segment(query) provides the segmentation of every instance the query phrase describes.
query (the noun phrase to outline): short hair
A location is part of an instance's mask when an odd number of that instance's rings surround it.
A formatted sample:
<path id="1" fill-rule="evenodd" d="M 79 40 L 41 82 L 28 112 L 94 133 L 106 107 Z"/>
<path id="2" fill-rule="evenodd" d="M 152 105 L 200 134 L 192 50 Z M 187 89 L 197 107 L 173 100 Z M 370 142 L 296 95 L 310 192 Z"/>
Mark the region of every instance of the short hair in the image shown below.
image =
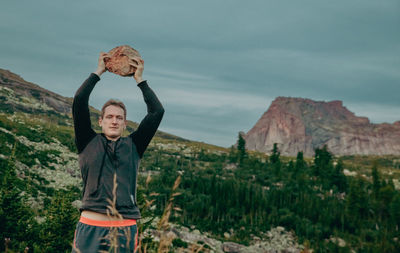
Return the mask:
<path id="1" fill-rule="evenodd" d="M 111 105 L 117 106 L 123 109 L 124 113 L 124 120 L 126 120 L 126 108 L 123 102 L 117 100 L 111 99 L 107 101 L 103 106 L 101 110 L 101 118 L 105 117 L 104 116 L 105 111 L 106 107 L 110 106 Z"/>

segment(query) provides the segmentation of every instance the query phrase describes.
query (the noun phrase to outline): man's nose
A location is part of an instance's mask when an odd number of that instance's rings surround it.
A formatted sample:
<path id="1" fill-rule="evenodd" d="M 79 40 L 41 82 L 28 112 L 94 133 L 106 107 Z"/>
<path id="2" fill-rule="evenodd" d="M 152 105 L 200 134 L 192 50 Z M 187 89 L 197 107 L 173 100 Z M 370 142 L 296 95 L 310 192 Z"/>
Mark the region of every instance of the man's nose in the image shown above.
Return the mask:
<path id="1" fill-rule="evenodd" d="M 115 117 L 113 117 L 112 122 L 114 124 L 118 123 L 117 122 L 117 118 Z"/>

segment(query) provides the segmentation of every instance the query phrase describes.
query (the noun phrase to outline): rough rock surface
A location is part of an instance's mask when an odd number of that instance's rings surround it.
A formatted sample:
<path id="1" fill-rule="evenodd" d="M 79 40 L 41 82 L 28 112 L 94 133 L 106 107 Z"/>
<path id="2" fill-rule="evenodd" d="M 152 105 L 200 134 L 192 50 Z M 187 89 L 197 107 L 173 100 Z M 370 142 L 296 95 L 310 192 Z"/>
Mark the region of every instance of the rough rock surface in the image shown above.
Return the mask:
<path id="1" fill-rule="evenodd" d="M 4 89 L 4 92 L 1 92 L 0 96 L 0 100 L 2 100 L 2 103 L 8 103 L 15 110 L 23 109 L 25 111 L 29 110 L 33 113 L 37 111 L 46 111 L 52 109 L 60 113 L 70 113 L 71 111 L 72 99 L 61 96 L 55 93 L 48 90 L 44 89 L 37 85 L 26 81 L 18 75 L 11 72 L 7 70 L 0 69 L 0 89 Z M 32 101 L 27 101 L 23 104 L 17 100 L 22 96 L 31 99 Z M 5 93 L 9 93 L 10 96 L 14 97 L 14 99 L 7 98 Z M 5 91 L 9 88 L 8 92 Z"/>
<path id="2" fill-rule="evenodd" d="M 262 116 L 250 131 L 244 135 L 246 142 L 246 148 L 250 150 L 255 150 L 268 153 L 272 150 L 274 143 L 277 143 L 282 155 L 296 156 L 299 151 L 303 152 L 305 156 L 312 156 L 316 148 L 326 145 L 331 152 L 337 155 L 375 155 L 400 154 L 400 122 L 398 121 L 392 124 L 385 123 L 381 124 L 374 124 L 370 123 L 368 118 L 364 117 L 358 117 L 353 113 L 343 106 L 342 101 L 336 101 L 326 102 L 300 98 L 279 97 L 274 100 L 269 108 Z"/>
<path id="3" fill-rule="evenodd" d="M 107 70 L 113 73 L 123 76 L 131 76 L 135 74 L 136 68 L 129 64 L 130 57 L 132 57 L 136 56 L 140 57 L 140 54 L 134 49 L 127 45 L 122 45 L 124 46 L 119 46 L 114 48 L 108 52 L 108 55 L 104 60 L 106 67 Z"/>
<path id="4" fill-rule="evenodd" d="M 165 233 L 172 234 L 170 233 L 176 234 L 169 237 L 174 238 L 179 238 L 183 241 L 187 242 L 190 245 L 199 245 L 200 241 L 202 245 L 206 245 L 201 252 L 218 253 L 281 253 L 285 252 L 290 253 L 300 253 L 304 248 L 304 246 L 298 244 L 296 236 L 291 232 L 285 231 L 284 227 L 275 227 L 263 234 L 262 238 L 256 237 L 254 236 L 252 241 L 249 246 L 242 245 L 234 242 L 224 242 L 213 238 L 207 233 L 200 233 L 197 229 L 191 230 L 189 228 L 175 224 L 170 223 L 170 229 Z M 143 232 L 144 237 L 150 237 L 155 241 L 159 242 L 161 234 L 159 231 L 149 228 Z M 195 252 L 189 248 L 186 250 L 180 250 L 176 252 Z M 153 228 L 159 220 L 158 217 L 152 221 Z"/>

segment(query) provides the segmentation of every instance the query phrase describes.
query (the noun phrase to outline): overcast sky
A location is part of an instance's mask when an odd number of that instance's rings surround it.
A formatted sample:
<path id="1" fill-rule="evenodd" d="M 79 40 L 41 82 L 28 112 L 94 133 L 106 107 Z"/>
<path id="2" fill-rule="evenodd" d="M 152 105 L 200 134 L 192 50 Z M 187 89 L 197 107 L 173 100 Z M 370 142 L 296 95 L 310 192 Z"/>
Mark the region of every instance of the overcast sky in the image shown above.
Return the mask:
<path id="1" fill-rule="evenodd" d="M 400 0 L 375 1 L 369 0 L 294 0 L 264 1 L 212 0 L 127 1 L 27 0 L 2 0 L 0 4 L 0 68 L 7 69 L 38 85 L 67 97 L 71 97 L 90 73 L 96 70 L 98 56 L 101 51 L 108 51 L 116 46 L 127 44 L 138 50 L 145 61 L 144 77 L 167 109 L 159 129 L 182 137 L 227 147 L 235 142 L 239 131 L 248 132 L 277 96 L 303 97 L 322 101 L 341 100 L 348 109 L 360 116 L 368 116 L 373 123 L 387 122 L 392 123 L 400 118 Z M 138 122 L 144 117 L 146 111 L 142 96 L 133 79 L 105 73 L 92 94 L 89 103 L 99 109 L 108 98 L 116 98 L 125 102 L 128 108 L 128 119 Z"/>

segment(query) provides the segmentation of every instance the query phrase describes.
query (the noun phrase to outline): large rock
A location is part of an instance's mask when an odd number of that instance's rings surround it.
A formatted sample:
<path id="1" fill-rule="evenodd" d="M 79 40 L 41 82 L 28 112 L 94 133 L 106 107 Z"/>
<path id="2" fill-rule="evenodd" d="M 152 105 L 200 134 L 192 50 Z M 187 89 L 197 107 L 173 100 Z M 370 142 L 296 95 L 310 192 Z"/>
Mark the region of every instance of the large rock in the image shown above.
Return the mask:
<path id="1" fill-rule="evenodd" d="M 108 55 L 104 60 L 106 67 L 107 70 L 113 73 L 123 76 L 131 76 L 135 74 L 136 68 L 133 66 L 129 64 L 130 58 L 133 57 L 141 57 L 138 51 L 127 45 L 122 45 L 124 46 L 119 46 L 114 48 L 108 52 Z"/>
<path id="2" fill-rule="evenodd" d="M 246 141 L 246 149 L 255 150 L 268 153 L 272 150 L 274 143 L 277 143 L 282 155 L 296 156 L 299 151 L 303 152 L 305 156 L 312 156 L 315 149 L 327 145 L 329 151 L 337 155 L 385 155 L 389 154 L 400 155 L 400 125 L 399 120 L 393 124 L 384 123 L 382 124 L 371 124 L 367 118 L 357 116 L 342 105 L 342 101 L 333 101 L 329 102 L 319 101 L 314 101 L 309 99 L 285 97 L 279 97 L 274 100 L 269 108 L 262 116 L 250 131 L 244 137 Z"/>
<path id="3" fill-rule="evenodd" d="M 282 227 L 271 228 L 266 234 L 262 233 L 262 238 L 258 237 L 253 237 L 253 240 L 248 247 L 234 242 L 222 242 L 216 239 L 209 237 L 211 235 L 207 233 L 198 233 L 198 231 L 190 231 L 190 229 L 176 224 L 170 223 L 170 228 L 169 233 L 172 233 L 171 237 L 178 238 L 189 244 L 198 245 L 200 244 L 204 246 L 204 252 L 225 253 L 296 253 L 300 253 L 304 248 L 304 246 L 297 243 L 297 239 L 294 233 L 287 231 Z M 159 231 L 148 228 L 143 233 L 144 237 L 152 236 L 155 241 L 159 242 L 161 234 Z M 152 223 L 154 226 L 157 224 L 158 218 L 155 218 Z M 186 250 L 181 252 L 187 252 Z"/>
<path id="4" fill-rule="evenodd" d="M 4 69 L 0 69 L 0 100 L 2 101 L 4 109 L 6 103 L 14 111 L 21 111 L 34 113 L 53 110 L 60 113 L 70 113 L 72 106 L 72 99 L 64 97 L 25 80 L 17 74 Z"/>
<path id="5" fill-rule="evenodd" d="M 233 242 L 224 242 L 222 246 L 223 252 L 234 253 L 240 253 L 242 248 L 243 248 L 243 245 L 238 244 Z"/>

